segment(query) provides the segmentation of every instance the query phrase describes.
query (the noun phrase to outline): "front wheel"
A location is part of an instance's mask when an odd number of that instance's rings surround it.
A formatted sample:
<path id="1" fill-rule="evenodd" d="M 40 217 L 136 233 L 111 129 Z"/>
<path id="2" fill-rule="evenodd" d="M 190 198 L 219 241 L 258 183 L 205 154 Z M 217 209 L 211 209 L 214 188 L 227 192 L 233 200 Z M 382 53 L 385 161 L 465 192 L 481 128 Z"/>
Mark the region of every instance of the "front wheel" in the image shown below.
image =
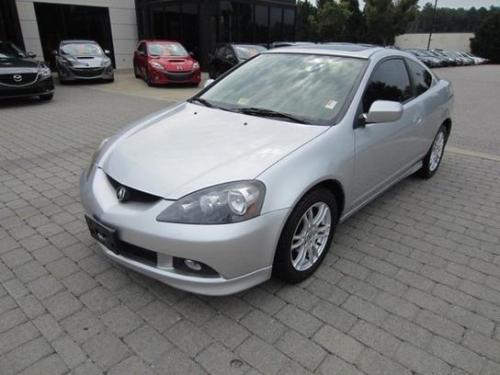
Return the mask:
<path id="1" fill-rule="evenodd" d="M 40 95 L 39 98 L 41 101 L 49 101 L 53 99 L 54 94 L 52 93 L 50 94 L 48 94 Z"/>
<path id="2" fill-rule="evenodd" d="M 284 281 L 295 283 L 303 281 L 315 272 L 323 260 L 330 246 L 338 219 L 338 210 L 335 196 L 328 190 L 324 188 L 319 188 L 307 194 L 297 205 L 292 212 L 281 234 L 275 256 L 273 267 L 273 274 Z"/>
<path id="3" fill-rule="evenodd" d="M 439 167 L 441 163 L 448 135 L 447 129 L 443 124 L 436 135 L 429 151 L 423 160 L 423 164 L 422 168 L 418 172 L 419 176 L 425 179 L 429 179 L 435 174 Z"/>

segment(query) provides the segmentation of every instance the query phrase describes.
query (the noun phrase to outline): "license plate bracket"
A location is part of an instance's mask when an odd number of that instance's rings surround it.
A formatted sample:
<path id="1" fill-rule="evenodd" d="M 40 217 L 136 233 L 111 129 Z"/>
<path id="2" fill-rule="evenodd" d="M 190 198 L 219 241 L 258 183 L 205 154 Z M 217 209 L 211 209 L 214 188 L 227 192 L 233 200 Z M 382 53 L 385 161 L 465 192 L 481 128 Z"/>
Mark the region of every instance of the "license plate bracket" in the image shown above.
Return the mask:
<path id="1" fill-rule="evenodd" d="M 91 235 L 95 239 L 102 244 L 108 249 L 117 254 L 118 254 L 117 239 L 117 233 L 116 229 L 111 228 L 90 217 L 85 214 L 85 219 Z"/>

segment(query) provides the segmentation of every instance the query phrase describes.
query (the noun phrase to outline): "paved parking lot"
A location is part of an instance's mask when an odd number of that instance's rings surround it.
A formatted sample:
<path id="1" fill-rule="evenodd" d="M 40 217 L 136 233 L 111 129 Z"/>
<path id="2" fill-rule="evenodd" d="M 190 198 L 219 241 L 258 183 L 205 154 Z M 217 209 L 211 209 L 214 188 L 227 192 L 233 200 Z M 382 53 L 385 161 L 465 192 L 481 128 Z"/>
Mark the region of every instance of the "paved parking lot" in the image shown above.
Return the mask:
<path id="1" fill-rule="evenodd" d="M 430 182 L 409 177 L 339 227 L 334 246 L 315 276 L 300 285 L 288 286 L 274 280 L 238 295 L 220 298 L 207 298 L 181 292 L 106 261 L 87 232 L 78 198 L 78 177 L 99 142 L 126 123 L 169 104 L 161 100 L 149 99 L 130 90 L 124 96 L 111 86 L 59 86 L 53 103 L 11 102 L 0 105 L 0 374 L 50 374 L 259 374 L 465 374 L 500 375 L 500 157 L 500 132 L 499 128 L 500 66 L 441 69 L 437 74 L 453 79 L 457 98 L 454 131 L 450 148 L 437 175 Z"/>

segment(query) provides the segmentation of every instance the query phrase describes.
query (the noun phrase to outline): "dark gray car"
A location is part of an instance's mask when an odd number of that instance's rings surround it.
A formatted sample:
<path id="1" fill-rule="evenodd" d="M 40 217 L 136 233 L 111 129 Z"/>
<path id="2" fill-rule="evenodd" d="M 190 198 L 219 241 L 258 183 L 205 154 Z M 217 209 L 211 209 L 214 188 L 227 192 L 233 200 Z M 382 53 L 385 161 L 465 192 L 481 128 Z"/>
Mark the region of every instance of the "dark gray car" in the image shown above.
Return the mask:
<path id="1" fill-rule="evenodd" d="M 104 80 L 110 82 L 114 81 L 114 73 L 112 61 L 108 56 L 110 52 L 101 48 L 97 42 L 89 40 L 65 40 L 60 42 L 58 50 L 54 51 L 57 72 L 60 82 L 63 83 L 70 81 L 83 80 Z"/>

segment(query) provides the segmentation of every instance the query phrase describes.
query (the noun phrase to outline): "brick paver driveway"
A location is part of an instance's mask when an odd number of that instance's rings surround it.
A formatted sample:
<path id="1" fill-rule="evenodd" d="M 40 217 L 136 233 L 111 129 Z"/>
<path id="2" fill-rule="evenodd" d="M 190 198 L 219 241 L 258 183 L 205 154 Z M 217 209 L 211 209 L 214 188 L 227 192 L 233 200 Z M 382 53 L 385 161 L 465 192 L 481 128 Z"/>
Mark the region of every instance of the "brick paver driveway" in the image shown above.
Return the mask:
<path id="1" fill-rule="evenodd" d="M 78 198 L 77 179 L 99 141 L 127 122 L 164 106 L 165 102 L 103 91 L 96 86 L 59 87 L 53 103 L 10 103 L 0 106 L 0 374 L 114 374 L 293 374 L 298 373 L 347 374 L 500 374 L 500 158 L 494 156 L 500 148 L 499 107 L 491 104 L 500 98 L 500 67 L 443 69 L 438 73 L 455 81 L 458 114 L 450 149 L 438 174 L 428 182 L 410 176 L 338 228 L 334 246 L 316 275 L 300 285 L 288 286 L 274 280 L 243 293 L 225 298 L 207 298 L 181 292 L 107 262 L 87 232 Z"/>

